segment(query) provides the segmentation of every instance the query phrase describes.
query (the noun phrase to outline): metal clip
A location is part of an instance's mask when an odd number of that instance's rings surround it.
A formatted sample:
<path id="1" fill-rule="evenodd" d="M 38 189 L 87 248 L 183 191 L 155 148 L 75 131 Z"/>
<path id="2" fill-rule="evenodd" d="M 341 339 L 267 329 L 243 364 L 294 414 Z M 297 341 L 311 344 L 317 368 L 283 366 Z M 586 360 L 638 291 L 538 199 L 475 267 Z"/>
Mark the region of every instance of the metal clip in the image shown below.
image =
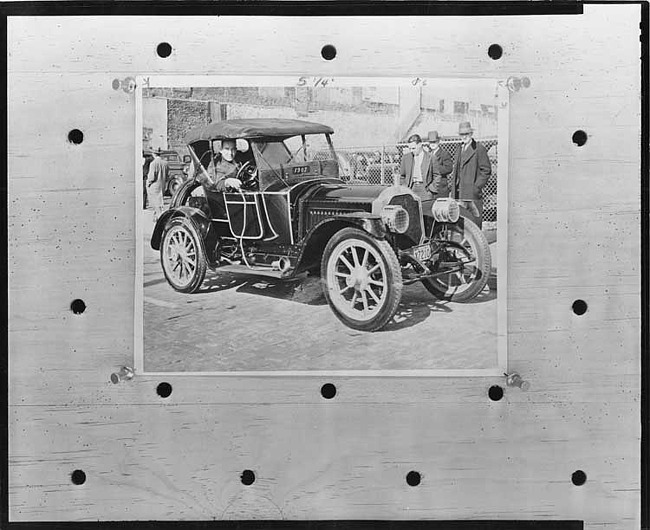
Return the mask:
<path id="1" fill-rule="evenodd" d="M 120 88 L 126 93 L 131 93 L 135 90 L 136 86 L 136 82 L 135 78 L 131 77 L 127 77 L 121 80 L 116 78 L 112 82 L 112 88 L 115 90 L 119 90 Z"/>
<path id="2" fill-rule="evenodd" d="M 518 92 L 523 88 L 525 89 L 530 87 L 531 83 L 530 78 L 526 77 L 520 77 L 511 76 L 504 80 L 498 81 L 498 86 L 504 86 L 511 92 Z"/>
<path id="3" fill-rule="evenodd" d="M 122 366 L 118 372 L 111 374 L 110 379 L 113 384 L 117 384 L 122 381 L 127 381 L 132 379 L 135 374 L 134 369 L 126 366 Z"/>
<path id="4" fill-rule="evenodd" d="M 505 373 L 506 379 L 506 385 L 509 387 L 518 387 L 523 391 L 527 391 L 530 387 L 530 383 L 522 379 L 520 375 L 516 373 L 509 374 Z"/>

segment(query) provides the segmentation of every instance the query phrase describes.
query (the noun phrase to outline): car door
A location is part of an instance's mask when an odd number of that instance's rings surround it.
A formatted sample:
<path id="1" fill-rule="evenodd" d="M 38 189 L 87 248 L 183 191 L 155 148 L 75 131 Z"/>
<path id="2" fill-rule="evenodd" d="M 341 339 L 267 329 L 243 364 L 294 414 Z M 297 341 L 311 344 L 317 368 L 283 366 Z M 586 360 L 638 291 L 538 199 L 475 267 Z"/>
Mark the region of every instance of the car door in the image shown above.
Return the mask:
<path id="1" fill-rule="evenodd" d="M 256 240 L 271 241 L 278 238 L 278 233 L 270 222 L 263 195 L 261 192 L 242 191 L 241 193 L 224 193 L 224 198 L 227 216 L 231 232 L 235 237 L 247 240 Z"/>

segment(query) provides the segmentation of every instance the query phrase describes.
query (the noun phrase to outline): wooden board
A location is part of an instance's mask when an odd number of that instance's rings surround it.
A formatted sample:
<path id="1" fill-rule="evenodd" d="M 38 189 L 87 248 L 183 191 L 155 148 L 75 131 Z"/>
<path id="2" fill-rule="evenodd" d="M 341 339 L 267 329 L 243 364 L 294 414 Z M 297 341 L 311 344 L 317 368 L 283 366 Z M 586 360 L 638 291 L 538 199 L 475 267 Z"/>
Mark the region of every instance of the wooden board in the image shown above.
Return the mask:
<path id="1" fill-rule="evenodd" d="M 640 510 L 639 446 L 640 346 L 640 5 L 586 5 L 582 15 L 519 17 L 378 18 L 104 17 L 10 17 L 8 23 L 8 158 L 10 325 L 9 384 L 9 516 L 11 521 L 259 519 L 580 519 L 590 528 L 638 529 Z M 528 76 L 531 86 L 510 96 L 508 257 L 508 366 L 532 384 L 529 392 L 507 387 L 503 400 L 490 401 L 488 388 L 505 384 L 505 378 L 376 378 L 168 376 L 174 392 L 164 400 L 155 391 L 162 378 L 137 374 L 132 381 L 111 385 L 110 374 L 133 362 L 135 247 L 135 111 L 133 95 L 111 88 L 113 79 L 144 75 L 432 76 L 458 78 Z M 329 381 L 338 387 L 335 399 L 323 400 L 319 387 Z M 328 42 L 337 47 L 337 59 L 324 62 L 319 51 Z M 411 469 L 422 473 L 422 484 L 411 488 L 404 479 Z M 170 58 L 157 57 L 156 46 L 165 40 L 174 47 Z M 570 309 L 575 299 L 586 300 L 589 311 L 578 317 Z M 503 46 L 504 57 L 493 61 L 486 52 L 493 42 Z M 579 128 L 588 134 L 587 144 L 578 148 L 570 139 Z M 88 307 L 82 315 L 72 314 L 70 303 L 80 297 Z M 84 142 L 74 146 L 67 139 L 70 129 L 82 130 Z M 586 484 L 575 487 L 570 478 L 577 469 L 587 473 Z M 73 485 L 70 476 L 78 468 L 86 473 L 85 485 Z M 244 487 L 239 474 L 252 469 L 258 480 Z"/>

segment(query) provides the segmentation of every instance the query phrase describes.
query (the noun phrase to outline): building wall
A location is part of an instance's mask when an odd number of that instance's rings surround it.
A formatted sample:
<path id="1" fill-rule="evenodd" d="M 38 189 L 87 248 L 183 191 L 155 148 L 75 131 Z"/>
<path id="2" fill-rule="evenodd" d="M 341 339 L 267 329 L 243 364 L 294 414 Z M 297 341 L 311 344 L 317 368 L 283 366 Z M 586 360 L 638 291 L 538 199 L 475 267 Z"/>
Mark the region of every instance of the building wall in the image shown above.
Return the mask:
<path id="1" fill-rule="evenodd" d="M 197 101 L 170 99 L 168 105 L 167 114 L 169 127 L 168 131 L 169 139 L 169 148 L 176 150 L 183 155 L 186 148 L 184 141 L 185 134 L 194 128 L 209 123 L 211 118 L 211 110 L 209 102 L 205 101 Z"/>
<path id="2" fill-rule="evenodd" d="M 228 103 L 226 112 L 228 119 L 251 118 L 291 118 L 317 122 L 331 125 L 335 131 L 333 138 L 336 146 L 345 147 L 357 147 L 392 145 L 407 138 L 409 134 L 417 133 L 425 137 L 429 131 L 436 130 L 443 136 L 457 136 L 459 121 L 471 120 L 477 138 L 497 136 L 497 121 L 495 117 L 460 115 L 445 115 L 429 110 L 420 111 L 419 115 L 413 114 L 405 121 L 400 121 L 397 111 L 398 106 L 392 106 L 392 112 L 386 112 L 384 108 L 378 113 L 354 112 L 343 110 L 315 110 L 301 112 L 292 107 L 280 106 L 266 106 L 238 103 Z M 188 130 L 201 124 L 206 124 L 216 118 L 207 101 L 196 101 L 169 100 L 168 117 L 169 148 L 179 150 L 186 148 L 183 139 Z M 219 107 L 216 103 L 211 107 Z"/>
<path id="3" fill-rule="evenodd" d="M 422 87 L 354 87 L 313 89 L 308 87 L 225 87 L 159 88 L 149 89 L 144 92 L 145 100 L 156 98 L 177 102 L 169 106 L 169 148 L 183 149 L 182 139 L 187 131 L 199 123 L 208 123 L 212 119 L 219 119 L 218 107 L 225 104 L 227 118 L 277 117 L 294 118 L 321 122 L 335 127 L 335 143 L 343 147 L 389 145 L 404 140 L 414 132 L 424 135 L 430 130 L 437 130 L 443 135 L 456 136 L 459 121 L 471 121 L 478 136 L 495 136 L 497 127 L 496 114 L 487 114 L 480 111 L 481 105 L 494 105 L 495 81 L 462 80 L 462 82 L 445 80 Z M 467 104 L 467 112 L 461 114 L 453 112 L 456 99 Z M 444 101 L 443 111 L 440 110 L 440 100 Z M 211 109 L 207 102 L 213 103 Z"/>
<path id="4" fill-rule="evenodd" d="M 149 98 L 143 98 L 143 149 L 155 149 L 160 148 L 165 150 L 168 146 L 168 124 L 167 99 Z"/>

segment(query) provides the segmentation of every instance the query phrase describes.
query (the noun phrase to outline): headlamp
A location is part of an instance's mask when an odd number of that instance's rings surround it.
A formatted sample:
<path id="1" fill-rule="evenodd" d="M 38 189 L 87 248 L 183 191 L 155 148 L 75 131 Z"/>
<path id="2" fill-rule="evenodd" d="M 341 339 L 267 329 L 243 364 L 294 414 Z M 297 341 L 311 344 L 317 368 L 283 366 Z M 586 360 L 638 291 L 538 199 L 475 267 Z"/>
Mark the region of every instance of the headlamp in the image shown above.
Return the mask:
<path id="1" fill-rule="evenodd" d="M 449 222 L 453 223 L 457 222 L 460 216 L 460 211 L 458 203 L 453 198 L 440 198 L 435 201 L 432 207 L 432 214 L 436 221 L 441 222 Z"/>
<path id="2" fill-rule="evenodd" d="M 404 208 L 398 205 L 388 205 L 383 207 L 381 214 L 382 221 L 386 224 L 391 232 L 395 232 L 401 234 L 406 232 L 409 226 L 409 214 Z"/>

